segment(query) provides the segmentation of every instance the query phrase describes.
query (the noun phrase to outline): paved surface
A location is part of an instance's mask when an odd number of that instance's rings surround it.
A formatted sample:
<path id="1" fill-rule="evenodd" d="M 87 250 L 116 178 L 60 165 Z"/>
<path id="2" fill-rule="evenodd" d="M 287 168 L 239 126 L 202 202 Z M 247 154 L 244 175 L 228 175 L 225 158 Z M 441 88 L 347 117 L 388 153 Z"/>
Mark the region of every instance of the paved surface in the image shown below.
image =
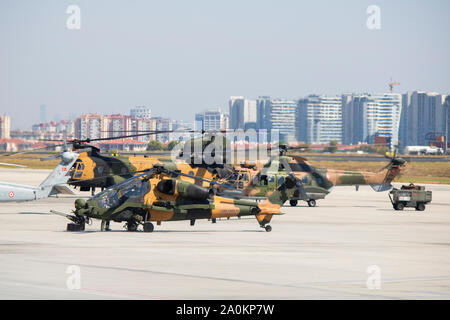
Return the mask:
<path id="1" fill-rule="evenodd" d="M 334 161 L 341 162 L 345 161 L 368 162 L 382 162 L 387 164 L 388 160 L 383 156 L 371 154 L 364 154 L 360 155 L 356 154 L 324 153 L 306 154 L 299 153 L 298 155 L 302 156 L 311 161 Z M 450 162 L 450 155 L 416 155 L 412 156 L 408 155 L 400 155 L 398 156 L 404 159 L 409 163 L 414 162 Z M 156 151 L 151 152 L 141 153 L 125 152 L 121 152 L 120 155 L 127 156 L 131 156 L 135 155 L 142 156 L 146 155 L 158 157 L 159 156 L 170 156 L 172 153 L 165 151 L 160 152 Z M 242 151 L 235 152 L 239 157 L 244 160 L 246 152 Z M 49 155 L 49 151 L 35 151 L 33 154 Z M 4 154 L 9 154 L 9 152 L 0 152 L 0 156 Z M 268 160 L 268 157 L 260 159 L 264 159 Z M 15 163 L 12 159 L 10 163 Z M 8 162 L 4 158 L 3 161 Z M 24 157 L 26 157 L 25 153 Z"/>
<path id="2" fill-rule="evenodd" d="M 157 227 L 154 233 L 128 233 L 118 224 L 112 223 L 113 232 L 99 232 L 99 222 L 87 227 L 87 233 L 69 233 L 65 231 L 67 220 L 47 213 L 51 209 L 69 212 L 73 205 L 74 198 L 46 199 L 31 203 L 9 203 L 0 205 L 0 299 L 81 299 L 342 299 L 450 299 L 450 186 L 435 186 L 427 186 L 433 192 L 433 201 L 423 213 L 408 209 L 400 213 L 393 211 L 386 193 L 376 193 L 369 188 L 361 186 L 358 192 L 348 187 L 337 188 L 314 209 L 303 205 L 295 208 L 284 207 L 285 215 L 275 217 L 272 221 L 273 232 L 267 233 L 259 228 L 255 219 L 220 221 L 216 224 L 198 220 L 194 228 L 187 222 L 169 222 Z M 0 180 L 38 185 L 48 172 L 44 170 L 0 169 Z M 71 264 L 78 266 L 81 273 L 81 290 L 69 290 L 66 282 L 73 279 L 66 271 Z M 381 278 L 381 289 L 367 289 L 368 277 L 377 273 L 367 273 L 368 266 L 378 265 Z"/>

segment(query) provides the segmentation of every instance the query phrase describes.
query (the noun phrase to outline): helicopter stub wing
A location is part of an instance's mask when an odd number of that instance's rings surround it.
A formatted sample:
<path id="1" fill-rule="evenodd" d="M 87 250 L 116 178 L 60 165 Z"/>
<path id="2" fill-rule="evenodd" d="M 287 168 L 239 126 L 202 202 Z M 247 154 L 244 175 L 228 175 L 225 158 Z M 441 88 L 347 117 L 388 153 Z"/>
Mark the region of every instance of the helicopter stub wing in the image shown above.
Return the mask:
<path id="1" fill-rule="evenodd" d="M 49 195 L 51 196 L 53 195 L 60 194 L 64 194 L 75 195 L 75 193 L 66 185 L 54 185 Z"/>

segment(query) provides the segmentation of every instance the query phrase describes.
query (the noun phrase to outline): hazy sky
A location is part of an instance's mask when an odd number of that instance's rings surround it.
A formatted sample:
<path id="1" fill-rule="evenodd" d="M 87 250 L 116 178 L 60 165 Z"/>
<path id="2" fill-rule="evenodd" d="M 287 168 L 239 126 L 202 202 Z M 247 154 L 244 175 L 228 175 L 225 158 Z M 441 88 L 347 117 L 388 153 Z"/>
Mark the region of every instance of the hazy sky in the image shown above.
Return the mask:
<path id="1" fill-rule="evenodd" d="M 376 0 L 334 1 L 252 1 L 238 0 L 172 1 L 28 0 L 0 0 L 0 113 L 12 116 L 12 127 L 29 129 L 32 124 L 39 122 L 39 106 L 46 103 L 49 121 L 58 114 L 63 118 L 72 113 L 127 113 L 135 105 L 151 106 L 153 115 L 193 121 L 195 111 L 219 107 L 228 111 L 228 96 L 242 95 L 252 99 L 264 94 L 276 98 L 298 98 L 311 93 L 339 94 L 345 92 L 385 92 L 391 76 L 402 84 L 394 89 L 398 92 L 422 90 L 450 93 L 450 1 L 382 1 Z M 70 30 L 66 28 L 67 8 L 72 3 L 81 8 L 81 30 Z M 369 30 L 366 25 L 368 5 L 377 4 L 381 10 L 381 30 Z"/>

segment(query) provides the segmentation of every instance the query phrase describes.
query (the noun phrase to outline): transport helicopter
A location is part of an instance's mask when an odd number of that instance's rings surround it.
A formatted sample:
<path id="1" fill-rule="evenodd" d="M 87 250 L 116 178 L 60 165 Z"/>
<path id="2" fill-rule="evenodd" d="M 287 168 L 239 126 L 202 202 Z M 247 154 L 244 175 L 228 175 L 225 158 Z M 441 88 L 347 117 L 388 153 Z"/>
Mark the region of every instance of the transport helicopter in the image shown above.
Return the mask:
<path id="1" fill-rule="evenodd" d="M 192 227 L 197 219 L 212 219 L 223 218 L 238 217 L 254 215 L 260 226 L 270 233 L 272 229 L 269 223 L 274 215 L 282 214 L 281 207 L 291 194 L 297 190 L 300 194 L 304 194 L 303 187 L 300 181 L 291 172 L 280 186 L 263 202 L 247 199 L 233 199 L 216 195 L 213 188 L 205 188 L 188 181 L 179 178 L 183 176 L 193 179 L 205 181 L 206 179 L 171 170 L 159 165 L 154 165 L 153 167 L 140 174 L 125 180 L 118 184 L 110 187 L 92 197 L 88 200 L 77 199 L 72 214 L 67 214 L 55 211 L 50 212 L 66 217 L 73 222 L 67 225 L 67 231 L 83 231 L 87 222 L 91 219 L 102 219 L 102 231 L 105 221 L 126 222 L 127 231 L 136 231 L 139 225 L 143 226 L 144 232 L 152 232 L 154 228 L 153 221 L 159 225 L 164 221 L 170 221 L 189 220 Z M 206 181 L 213 185 L 218 184 L 213 181 Z"/>
<path id="2" fill-rule="evenodd" d="M 295 149 L 283 145 L 279 145 L 279 157 L 272 157 L 267 163 L 263 164 L 261 162 L 253 163 L 245 163 L 238 167 L 235 167 L 236 171 L 227 181 L 218 180 L 225 185 L 237 189 L 235 190 L 222 190 L 221 193 L 231 197 L 239 197 L 244 196 L 248 197 L 263 198 L 271 194 L 278 186 L 284 182 L 285 177 L 289 174 L 284 163 L 287 162 L 294 175 L 302 181 L 306 193 L 306 197 L 299 197 L 297 192 L 289 199 L 291 206 L 296 206 L 299 200 L 304 199 L 310 207 L 316 206 L 316 200 L 325 198 L 334 186 L 345 186 L 354 185 L 358 188 L 361 185 L 369 185 L 377 192 L 390 190 L 392 187 L 391 183 L 395 177 L 399 175 L 407 163 L 404 159 L 397 157 L 397 147 L 392 156 L 385 156 L 391 161 L 378 172 L 352 171 L 340 170 L 321 168 L 316 168 L 308 163 L 306 159 L 302 157 L 293 155 L 288 157 L 286 154 L 289 150 Z"/>

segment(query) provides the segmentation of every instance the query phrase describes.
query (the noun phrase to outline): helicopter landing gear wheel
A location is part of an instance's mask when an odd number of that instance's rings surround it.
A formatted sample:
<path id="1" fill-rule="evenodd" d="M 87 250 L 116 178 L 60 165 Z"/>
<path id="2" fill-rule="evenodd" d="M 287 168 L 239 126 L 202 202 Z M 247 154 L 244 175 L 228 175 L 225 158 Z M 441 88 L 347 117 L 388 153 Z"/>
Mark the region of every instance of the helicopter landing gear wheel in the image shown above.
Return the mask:
<path id="1" fill-rule="evenodd" d="M 138 224 L 137 226 L 136 222 L 132 221 L 128 221 L 126 227 L 127 227 L 127 231 L 132 232 L 138 231 L 137 230 Z"/>
<path id="2" fill-rule="evenodd" d="M 297 207 L 298 201 L 296 200 L 290 200 L 289 202 L 291 206 L 295 207 L 296 205 Z"/>
<path id="3" fill-rule="evenodd" d="M 144 232 L 153 232 L 154 228 L 154 225 L 150 222 L 146 222 L 143 224 L 143 228 Z"/>
<path id="4" fill-rule="evenodd" d="M 266 225 L 264 228 L 266 232 L 271 232 L 272 231 L 272 227 L 270 225 Z"/>
<path id="5" fill-rule="evenodd" d="M 315 207 L 316 205 L 316 201 L 313 199 L 311 199 L 307 201 L 309 207 Z"/>

